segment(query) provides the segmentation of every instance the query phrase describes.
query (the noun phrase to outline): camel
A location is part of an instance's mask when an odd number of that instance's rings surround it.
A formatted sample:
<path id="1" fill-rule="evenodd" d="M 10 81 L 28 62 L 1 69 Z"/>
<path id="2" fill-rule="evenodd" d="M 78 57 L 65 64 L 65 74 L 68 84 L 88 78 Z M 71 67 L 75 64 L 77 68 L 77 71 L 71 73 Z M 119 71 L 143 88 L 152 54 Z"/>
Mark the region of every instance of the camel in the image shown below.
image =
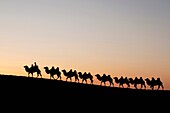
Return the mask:
<path id="1" fill-rule="evenodd" d="M 56 71 L 53 65 L 51 69 L 49 69 L 46 65 L 44 68 L 46 73 L 49 74 L 50 74 L 50 80 L 51 78 L 55 79 L 54 75 L 56 74 Z M 62 74 L 58 75 L 61 76 L 61 75 Z M 60 78 L 61 78 L 61 77 L 60 76 Z"/>
<path id="2" fill-rule="evenodd" d="M 109 74 L 108 76 L 105 74 L 102 75 L 104 76 L 101 76 L 98 74 L 95 75 L 100 82 L 101 80 L 101 84 L 100 84 L 101 86 L 103 82 L 105 87 L 106 85 L 107 80 L 110 84 L 109 86 L 113 85 L 114 86 L 113 80 Z"/>
<path id="3" fill-rule="evenodd" d="M 134 85 L 134 86 L 137 90 L 137 85 L 140 84 L 141 85 L 140 89 L 142 89 L 144 85 L 145 90 L 146 88 L 145 82 L 142 77 L 139 78 L 139 80 L 136 76 L 135 79 L 131 78 L 129 78 L 130 83 L 133 85 Z"/>
<path id="4" fill-rule="evenodd" d="M 41 70 L 38 68 L 35 69 L 33 65 L 29 68 L 26 64 L 24 67 L 26 72 L 28 73 L 28 78 L 31 73 L 32 77 L 33 77 L 33 73 L 37 72 L 37 77 L 41 76 L 40 77 L 42 78 Z"/>
<path id="5" fill-rule="evenodd" d="M 57 80 L 59 78 L 61 81 L 61 73 L 59 69 L 59 68 L 58 66 L 55 70 L 55 74 L 57 75 Z"/>
<path id="6" fill-rule="evenodd" d="M 130 89 L 130 83 L 127 77 L 123 78 L 123 77 L 122 75 L 120 79 L 117 78 L 119 77 L 114 77 L 116 83 L 120 85 L 119 86 L 120 88 L 122 86 L 124 89 L 124 85 L 122 84 L 126 84 L 128 89 L 129 87 Z"/>
<path id="7" fill-rule="evenodd" d="M 79 83 L 79 80 L 78 75 L 76 70 L 74 70 L 74 73 L 71 68 L 69 72 L 67 72 L 64 68 L 62 71 L 63 73 L 66 77 L 66 81 L 67 81 L 69 77 L 70 81 L 72 81 L 72 77 L 75 77 L 75 82 L 78 81 Z"/>
<path id="8" fill-rule="evenodd" d="M 158 86 L 157 90 L 161 89 L 159 88 L 161 87 L 163 91 L 164 87 L 163 84 L 159 77 L 155 80 L 152 76 L 152 80 L 151 80 L 148 78 L 145 79 L 145 80 L 147 84 L 148 85 L 149 85 L 152 90 L 154 90 L 154 86 Z"/>
<path id="9" fill-rule="evenodd" d="M 88 75 L 85 71 L 83 74 L 80 72 L 78 72 L 79 78 L 82 79 L 82 84 L 84 80 L 85 81 L 87 85 L 87 79 L 90 79 L 92 85 L 93 83 L 93 77 L 89 71 Z"/>

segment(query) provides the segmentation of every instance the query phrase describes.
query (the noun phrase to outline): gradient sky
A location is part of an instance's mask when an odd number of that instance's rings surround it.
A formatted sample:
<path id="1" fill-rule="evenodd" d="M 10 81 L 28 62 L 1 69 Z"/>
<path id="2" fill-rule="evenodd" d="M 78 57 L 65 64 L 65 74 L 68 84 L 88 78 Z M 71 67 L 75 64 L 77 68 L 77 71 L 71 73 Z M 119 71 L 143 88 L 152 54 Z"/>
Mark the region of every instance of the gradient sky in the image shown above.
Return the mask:
<path id="1" fill-rule="evenodd" d="M 19 75 L 28 76 L 23 67 L 25 65 L 31 65 L 35 60 L 40 68 L 44 78 L 50 78 L 44 71 L 43 67 L 46 66 L 50 67 L 53 66 L 68 70 L 71 69 L 75 69 L 82 72 L 90 72 L 94 75 L 98 73 L 101 74 L 105 73 L 111 75 L 112 77 L 117 76 L 138 77 L 142 76 L 143 78 L 160 77 L 166 89 L 170 89 L 170 13 L 170 0 L 0 0 L 0 73 L 5 74 Z M 99 84 L 98 80 L 95 79 L 95 83 Z"/>

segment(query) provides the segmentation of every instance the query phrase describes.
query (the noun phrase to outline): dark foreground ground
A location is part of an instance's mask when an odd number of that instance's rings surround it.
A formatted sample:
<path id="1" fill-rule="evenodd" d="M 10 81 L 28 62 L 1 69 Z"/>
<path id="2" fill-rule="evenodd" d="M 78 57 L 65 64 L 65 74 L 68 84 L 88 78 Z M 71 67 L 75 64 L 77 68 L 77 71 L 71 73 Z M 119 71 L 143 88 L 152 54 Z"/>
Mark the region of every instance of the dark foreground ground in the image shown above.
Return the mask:
<path id="1" fill-rule="evenodd" d="M 156 105 L 160 107 L 161 105 L 165 105 L 166 102 L 168 106 L 170 102 L 170 91 L 168 90 L 150 90 L 130 89 L 126 88 L 108 87 L 103 86 L 86 84 L 70 82 L 55 80 L 46 79 L 40 78 L 36 78 L 20 76 L 8 75 L 0 75 L 0 98 L 1 96 L 0 102 L 5 101 L 9 103 L 17 102 L 21 104 L 30 103 L 29 105 L 32 106 L 34 103 L 39 102 L 36 104 L 41 105 L 45 104 L 48 105 L 54 105 L 57 107 L 58 104 L 65 106 L 75 106 L 83 104 L 87 103 L 86 104 L 87 107 L 91 104 L 95 105 L 93 107 L 98 104 L 107 105 L 114 105 L 116 104 L 122 106 L 122 105 L 126 106 L 128 105 L 132 107 L 132 109 L 134 105 L 146 105 L 151 106 Z"/>

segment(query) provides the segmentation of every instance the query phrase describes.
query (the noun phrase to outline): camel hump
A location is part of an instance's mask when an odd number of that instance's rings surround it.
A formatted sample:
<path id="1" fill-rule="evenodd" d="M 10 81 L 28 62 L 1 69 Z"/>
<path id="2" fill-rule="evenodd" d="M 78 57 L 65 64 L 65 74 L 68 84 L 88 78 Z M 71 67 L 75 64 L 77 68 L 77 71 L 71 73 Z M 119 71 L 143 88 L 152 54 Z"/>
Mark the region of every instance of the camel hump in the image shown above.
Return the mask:
<path id="1" fill-rule="evenodd" d="M 103 76 L 106 77 L 106 74 L 104 72 Z"/>
<path id="2" fill-rule="evenodd" d="M 158 76 L 157 81 L 160 81 L 160 78 Z"/>
<path id="3" fill-rule="evenodd" d="M 77 73 L 82 75 L 82 73 L 80 72 Z"/>
<path id="4" fill-rule="evenodd" d="M 87 75 L 86 71 L 85 73 L 84 71 L 83 75 Z"/>
<path id="5" fill-rule="evenodd" d="M 59 71 L 59 67 L 58 68 L 57 66 L 56 71 Z"/>
<path id="6" fill-rule="evenodd" d="M 154 77 L 152 77 L 152 82 L 155 82 L 156 81 Z"/>
<path id="7" fill-rule="evenodd" d="M 55 69 L 53 65 L 51 69 Z"/>
<path id="8" fill-rule="evenodd" d="M 73 72 L 71 68 L 69 72 L 70 73 L 72 73 Z"/>
<path id="9" fill-rule="evenodd" d="M 75 71 L 74 69 L 74 73 L 77 73 L 76 69 Z"/>

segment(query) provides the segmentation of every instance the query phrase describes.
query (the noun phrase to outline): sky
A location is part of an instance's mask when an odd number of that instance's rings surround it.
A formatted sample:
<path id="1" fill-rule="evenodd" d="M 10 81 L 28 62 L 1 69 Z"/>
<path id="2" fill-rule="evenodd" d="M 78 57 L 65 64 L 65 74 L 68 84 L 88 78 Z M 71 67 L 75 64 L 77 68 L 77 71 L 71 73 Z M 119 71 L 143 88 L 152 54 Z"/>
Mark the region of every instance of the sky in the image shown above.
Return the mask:
<path id="1" fill-rule="evenodd" d="M 94 83 L 99 84 L 100 82 L 96 79 L 95 74 L 105 74 L 118 77 L 122 76 L 127 77 L 144 77 L 142 78 L 160 77 L 164 85 L 165 89 L 170 90 L 170 13 L 170 0 L 0 0 L 0 74 L 7 74 L 23 76 L 27 76 L 27 73 L 22 66 L 27 65 L 29 66 L 36 61 L 41 71 L 44 78 L 49 78 L 43 67 L 47 66 L 50 68 L 53 66 L 68 70 L 72 69 L 83 72 L 90 72 L 94 77 Z M 64 75 L 62 75 L 62 80 L 65 80 Z"/>

